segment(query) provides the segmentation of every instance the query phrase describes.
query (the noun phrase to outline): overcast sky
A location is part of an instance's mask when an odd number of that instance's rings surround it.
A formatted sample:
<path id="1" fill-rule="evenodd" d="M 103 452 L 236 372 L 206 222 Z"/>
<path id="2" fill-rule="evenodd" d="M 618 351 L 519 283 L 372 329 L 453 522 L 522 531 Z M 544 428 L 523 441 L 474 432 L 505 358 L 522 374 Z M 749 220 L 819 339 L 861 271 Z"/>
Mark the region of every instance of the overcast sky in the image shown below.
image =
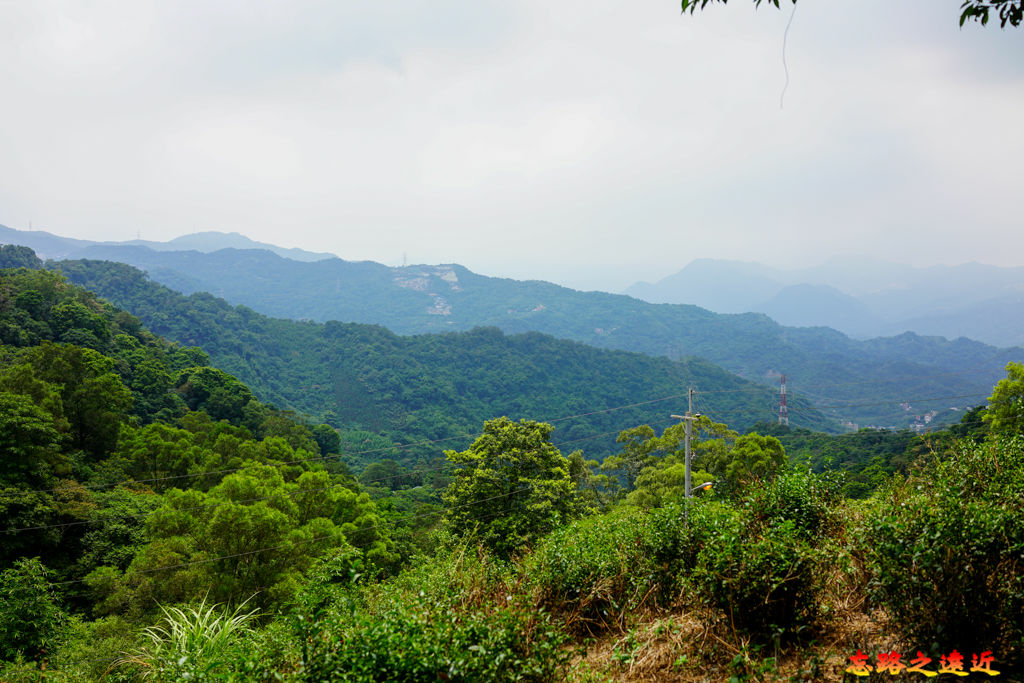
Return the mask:
<path id="1" fill-rule="evenodd" d="M 657 280 L 699 257 L 754 260 L 778 266 L 814 265 L 837 253 L 871 254 L 918 265 L 975 261 L 1024 266 L 1024 232 L 1019 210 L 1024 178 L 1024 30 L 957 26 L 959 0 L 800 0 L 786 40 L 787 87 L 783 59 L 784 32 L 792 12 L 741 0 L 680 17 L 678 0 L 472 0 L 276 2 L 187 0 L 63 2 L 0 0 L 0 224 L 95 240 L 167 239 L 199 230 L 237 231 L 258 240 L 386 263 L 460 263 L 480 273 L 617 291 L 640 279 Z"/>

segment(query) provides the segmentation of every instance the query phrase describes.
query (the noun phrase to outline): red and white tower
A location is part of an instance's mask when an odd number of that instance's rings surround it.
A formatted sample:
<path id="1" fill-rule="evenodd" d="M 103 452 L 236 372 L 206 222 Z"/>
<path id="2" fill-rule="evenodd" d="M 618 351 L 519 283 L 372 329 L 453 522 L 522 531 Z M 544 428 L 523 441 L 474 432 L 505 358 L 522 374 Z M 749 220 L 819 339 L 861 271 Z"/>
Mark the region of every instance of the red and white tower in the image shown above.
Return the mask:
<path id="1" fill-rule="evenodd" d="M 780 395 L 779 414 L 778 421 L 780 425 L 788 426 L 788 411 L 786 393 L 786 378 L 785 374 L 781 375 Z"/>

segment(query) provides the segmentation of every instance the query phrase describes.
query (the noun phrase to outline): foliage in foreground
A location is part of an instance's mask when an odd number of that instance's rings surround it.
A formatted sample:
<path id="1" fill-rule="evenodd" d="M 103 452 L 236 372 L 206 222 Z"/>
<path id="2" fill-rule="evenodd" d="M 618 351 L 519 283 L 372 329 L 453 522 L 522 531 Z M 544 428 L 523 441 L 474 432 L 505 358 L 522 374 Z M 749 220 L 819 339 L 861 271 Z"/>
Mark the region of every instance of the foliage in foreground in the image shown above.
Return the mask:
<path id="1" fill-rule="evenodd" d="M 440 551 L 396 576 L 378 583 L 363 575 L 358 553 L 352 549 L 314 565 L 290 615 L 278 617 L 215 653 L 190 656 L 181 664 L 243 681 L 281 675 L 287 680 L 560 680 L 571 672 L 572 644 L 591 634 L 623 634 L 614 650 L 623 661 L 639 658 L 641 644 L 629 638 L 630 627 L 642 615 L 669 615 L 698 608 L 707 627 L 740 639 L 745 657 L 787 641 L 801 648 L 829 628 L 825 614 L 832 601 L 826 582 L 849 553 L 859 554 L 866 568 L 854 590 L 869 590 L 890 615 L 898 642 L 925 650 L 995 651 L 1001 666 L 1010 671 L 1022 647 L 1024 516 L 1021 509 L 1024 472 L 1024 440 L 1017 438 L 964 446 L 858 506 L 858 516 L 844 514 L 846 504 L 837 499 L 839 480 L 801 470 L 788 471 L 737 500 L 698 499 L 687 509 L 680 502 L 649 510 L 628 505 L 560 527 L 515 562 L 507 562 L 470 543 L 439 536 Z M 172 662 L 173 656 L 156 656 L 175 628 L 168 623 L 147 634 L 149 661 Z M 181 672 L 154 664 L 147 671 L 157 680 L 176 680 Z M 741 660 L 741 669 L 752 671 L 771 660 Z M 67 644 L 53 660 L 67 662 Z"/>
<path id="2" fill-rule="evenodd" d="M 57 604 L 55 592 L 49 581 L 52 575 L 37 558 L 18 560 L 13 567 L 0 573 L 0 660 L 13 660 L 20 654 L 33 658 L 44 656 L 46 652 L 55 642 L 59 628 L 65 620 L 65 616 Z"/>
<path id="3" fill-rule="evenodd" d="M 203 680 L 221 675 L 234 658 L 233 647 L 251 631 L 250 625 L 256 617 L 256 611 L 243 612 L 244 602 L 231 612 L 214 604 L 208 605 L 205 599 L 197 605 L 190 607 L 161 607 L 164 617 L 162 624 L 145 628 L 142 633 L 149 641 L 146 646 L 115 662 L 115 666 L 137 667 L 143 679 L 166 680 Z"/>
<path id="4" fill-rule="evenodd" d="M 992 14 L 998 15 L 1001 28 L 1008 26 L 1017 27 L 1024 21 L 1024 3 L 1019 0 L 962 0 L 959 22 L 961 28 L 967 21 L 974 21 L 986 27 Z M 684 14 L 688 9 L 692 15 L 697 8 L 704 9 L 713 0 L 681 0 L 681 9 Z M 780 7 L 780 0 L 767 0 L 771 4 Z M 754 0 L 755 6 L 759 6 L 763 0 Z M 717 0 L 723 4 L 728 0 Z"/>
<path id="5" fill-rule="evenodd" d="M 355 586 L 326 571 L 317 575 L 299 600 L 300 607 L 293 620 L 295 637 L 301 653 L 300 680 L 405 681 L 548 681 L 562 678 L 571 653 L 566 647 L 568 637 L 557 621 L 528 601 L 524 593 L 510 593 L 506 565 L 459 543 L 423 566 L 408 571 L 388 584 Z"/>
<path id="6" fill-rule="evenodd" d="M 973 445 L 961 444 L 948 458 L 934 461 L 883 491 L 859 533 L 871 576 L 870 590 L 875 600 L 891 613 L 898 628 L 909 641 L 939 648 L 955 647 L 979 652 L 985 650 L 1024 653 L 1024 440 L 1021 436 Z"/>

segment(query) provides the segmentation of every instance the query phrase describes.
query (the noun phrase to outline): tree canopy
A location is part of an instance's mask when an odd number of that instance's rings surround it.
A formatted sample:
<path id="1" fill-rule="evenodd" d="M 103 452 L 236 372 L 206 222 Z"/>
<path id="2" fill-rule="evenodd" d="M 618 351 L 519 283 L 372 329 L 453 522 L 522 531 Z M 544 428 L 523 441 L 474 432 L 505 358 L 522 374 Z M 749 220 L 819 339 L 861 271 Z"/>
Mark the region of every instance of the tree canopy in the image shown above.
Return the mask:
<path id="1" fill-rule="evenodd" d="M 1024 364 L 1011 362 L 1006 365 L 1007 377 L 997 383 L 989 400 L 989 406 L 983 418 L 991 427 L 993 431 L 1014 434 L 1024 434 Z"/>
<path id="2" fill-rule="evenodd" d="M 994 14 L 998 16 L 1002 28 L 1009 24 L 1014 27 L 1019 26 L 1024 18 L 1024 2 L 1020 0 L 963 0 L 961 5 L 960 26 L 969 21 L 979 22 L 983 26 L 988 24 L 990 17 Z M 707 5 L 716 1 L 724 4 L 729 0 L 681 0 L 681 7 L 683 12 L 688 11 L 692 13 L 697 9 L 703 10 Z M 766 1 L 776 7 L 780 7 L 780 0 L 754 0 L 755 6 L 760 6 L 762 2 Z M 795 5 L 797 0 L 792 0 Z"/>
<path id="3" fill-rule="evenodd" d="M 570 463 L 550 441 L 553 425 L 527 420 L 518 422 L 502 417 L 484 423 L 483 432 L 465 452 L 445 451 L 445 456 L 458 468 L 443 497 L 448 507 L 447 522 L 450 529 L 459 536 L 476 535 L 485 546 L 506 557 L 574 517 L 579 511 L 576 489 L 570 475 Z"/>

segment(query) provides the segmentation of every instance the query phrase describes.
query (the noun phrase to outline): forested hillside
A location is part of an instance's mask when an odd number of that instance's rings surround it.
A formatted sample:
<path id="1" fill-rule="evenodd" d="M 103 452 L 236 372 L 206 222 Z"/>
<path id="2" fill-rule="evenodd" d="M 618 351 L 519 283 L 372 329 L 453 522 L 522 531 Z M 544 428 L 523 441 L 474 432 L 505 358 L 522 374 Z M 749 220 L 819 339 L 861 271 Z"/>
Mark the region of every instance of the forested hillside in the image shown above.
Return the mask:
<path id="1" fill-rule="evenodd" d="M 689 357 L 678 361 L 619 351 L 602 350 L 532 332 L 508 336 L 493 327 L 465 332 L 401 337 L 380 326 L 332 322 L 322 324 L 269 318 L 204 293 L 186 297 L 153 282 L 133 267 L 108 262 L 80 261 L 57 264 L 70 280 L 97 292 L 138 316 L 152 331 L 184 344 L 200 346 L 209 353 L 213 364 L 247 382 L 261 399 L 308 413 L 345 429 L 361 429 L 385 434 L 397 442 L 458 438 L 467 439 L 484 420 L 503 415 L 557 421 L 556 442 L 579 444 L 589 457 L 602 458 L 614 449 L 614 434 L 637 423 L 670 424 L 670 414 L 685 410 L 685 393 L 691 384 L 699 391 L 700 409 L 741 429 L 776 413 L 776 395 L 769 389 L 741 379 L 703 360 Z M 794 423 L 819 430 L 837 427 L 797 394 L 791 400 Z"/>
<path id="2" fill-rule="evenodd" d="M 256 400 L 257 389 L 210 365 L 205 350 L 156 337 L 136 318 L 40 266 L 30 251 L 7 247 L 0 257 L 23 267 L 0 270 L 0 547 L 0 679 L 7 681 L 157 680 L 410 681 L 835 680 L 881 653 L 927 651 L 936 673 L 957 650 L 976 673 L 1012 677 L 1021 671 L 1024 624 L 1021 487 L 1024 483 L 1024 366 L 1011 364 L 984 408 L 973 411 L 956 430 L 923 438 L 898 434 L 829 436 L 761 424 L 792 446 L 793 457 L 773 435 L 738 432 L 706 415 L 694 419 L 693 483 L 714 482 L 697 500 L 685 500 L 683 426 L 633 423 L 618 433 L 615 450 L 602 464 L 586 460 L 571 439 L 564 452 L 555 441 L 563 423 L 488 418 L 470 444 L 432 444 L 436 458 L 404 465 L 390 458 L 395 445 L 368 432 L 342 432 Z M 314 331 L 337 364 L 361 350 L 380 372 L 418 347 L 379 329 L 275 321 L 205 296 L 182 297 L 159 287 L 151 316 L 219 346 L 233 343 L 237 361 L 277 377 L 301 351 L 275 339 L 278 326 Z M 466 375 L 482 362 L 515 364 L 537 353 L 556 353 L 568 366 L 590 367 L 586 348 L 534 334 L 511 338 L 484 330 L 438 338 L 466 356 Z M 80 263 L 76 267 L 147 301 L 156 286 L 124 265 Z M 414 374 L 392 390 L 444 392 L 441 378 Z M 450 430 L 453 404 L 434 402 L 436 413 L 414 412 L 415 418 Z M 750 393 L 750 384 L 724 375 L 734 389 L 700 395 L 704 401 Z M 695 361 L 678 366 L 709 382 L 725 373 Z M 626 353 L 592 352 L 634 370 Z M 446 352 L 436 344 L 425 347 L 420 364 Z M 667 371 L 669 360 L 648 358 L 650 372 Z M 493 392 L 518 391 L 518 377 Z M 354 477 L 345 463 L 369 463 Z"/>
<path id="3" fill-rule="evenodd" d="M 43 562 L 71 605 L 88 606 L 96 616 L 149 609 L 153 599 L 171 602 L 200 597 L 222 600 L 267 590 L 260 602 L 285 599 L 314 557 L 343 548 L 354 549 L 365 561 L 384 566 L 398 558 L 378 521 L 375 505 L 343 468 L 327 472 L 324 461 L 337 461 L 340 444 L 337 433 L 325 425 L 309 425 L 254 399 L 249 389 L 233 377 L 210 366 L 203 350 L 170 343 L 146 331 L 137 318 L 118 310 L 51 271 L 21 269 L 0 271 L 0 505 L 4 519 L 0 563 L 7 570 L 20 558 L 35 557 Z M 281 552 L 230 564 L 231 581 L 215 578 L 230 570 L 225 562 L 192 562 L 233 552 L 256 538 Z M 44 637 L 54 624 L 26 613 L 24 626 Z M 188 572 L 155 575 L 150 568 L 170 564 L 189 566 Z M 19 596 L 7 594 L 4 619 L 11 619 Z M 19 643 L 7 638 L 0 644 L 7 659 Z M 0 630 L 9 636 L 9 620 Z"/>
<path id="4" fill-rule="evenodd" d="M 349 262 L 334 258 L 306 264 L 259 250 L 227 249 L 211 253 L 155 251 L 141 247 L 92 246 L 74 253 L 87 258 L 125 262 L 145 270 L 157 281 L 186 294 L 205 291 L 264 314 L 283 318 L 379 324 L 398 334 L 467 330 L 480 326 L 495 326 L 508 333 L 537 331 L 597 347 L 635 351 L 674 359 L 696 355 L 753 381 L 777 387 L 779 374 L 786 374 L 792 389 L 813 395 L 816 406 L 838 421 L 902 428 L 918 421 L 923 414 L 938 410 L 940 421 L 955 422 L 961 415 L 948 408 L 973 406 L 1001 375 L 1005 362 L 1024 360 L 1024 349 L 1000 349 L 966 339 L 948 340 L 911 334 L 860 342 L 831 329 L 785 327 L 760 314 L 720 315 L 695 306 L 651 304 L 626 296 L 594 292 L 579 292 L 545 282 L 508 280 L 477 275 L 458 265 L 391 268 L 373 262 Z"/>

